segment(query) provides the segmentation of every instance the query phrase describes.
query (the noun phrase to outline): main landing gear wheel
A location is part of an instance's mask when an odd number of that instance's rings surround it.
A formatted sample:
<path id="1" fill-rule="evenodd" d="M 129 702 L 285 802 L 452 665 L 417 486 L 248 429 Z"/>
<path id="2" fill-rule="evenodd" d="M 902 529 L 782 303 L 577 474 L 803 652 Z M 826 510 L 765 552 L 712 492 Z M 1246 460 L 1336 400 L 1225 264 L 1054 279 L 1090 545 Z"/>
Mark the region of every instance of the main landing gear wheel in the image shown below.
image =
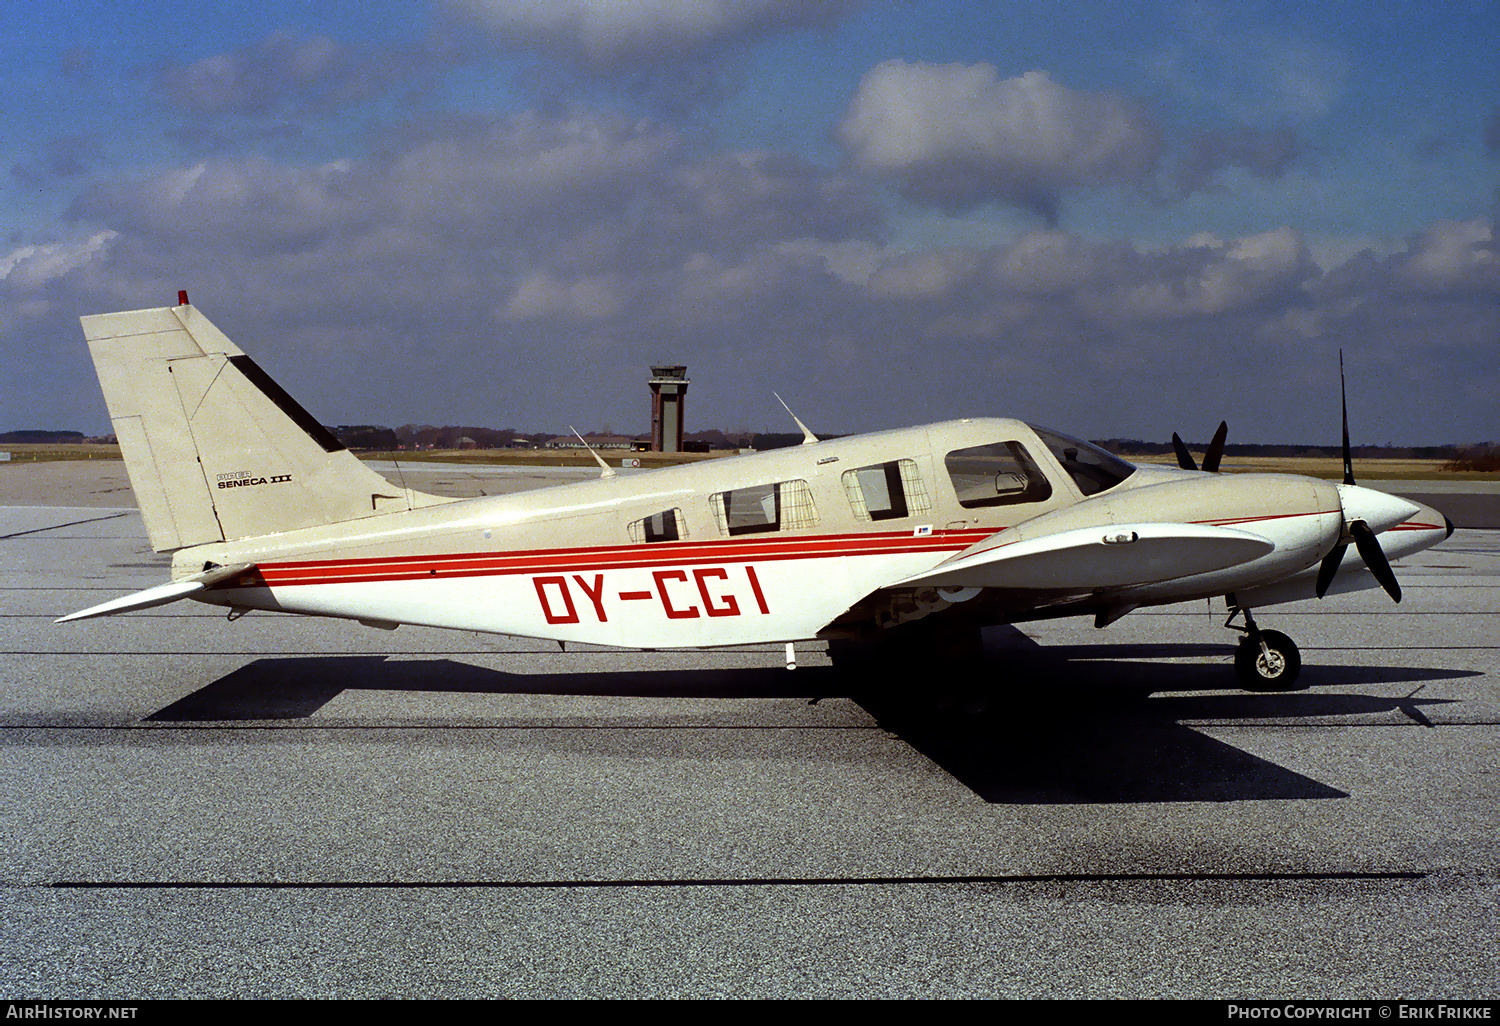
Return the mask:
<path id="1" fill-rule="evenodd" d="M 1300 652 L 1294 642 L 1285 634 L 1275 631 L 1258 631 L 1259 643 L 1253 635 L 1241 640 L 1235 652 L 1235 668 L 1241 684 L 1246 690 L 1264 692 L 1279 692 L 1293 689 L 1301 668 Z"/>

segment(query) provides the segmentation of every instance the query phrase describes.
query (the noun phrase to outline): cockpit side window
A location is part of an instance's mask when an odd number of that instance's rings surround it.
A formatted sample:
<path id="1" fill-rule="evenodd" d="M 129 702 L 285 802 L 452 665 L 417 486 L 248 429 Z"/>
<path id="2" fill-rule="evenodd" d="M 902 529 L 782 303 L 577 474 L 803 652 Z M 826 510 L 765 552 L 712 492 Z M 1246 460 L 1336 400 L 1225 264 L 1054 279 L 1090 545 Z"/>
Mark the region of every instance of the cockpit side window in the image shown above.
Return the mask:
<path id="1" fill-rule="evenodd" d="M 931 503 L 914 461 L 906 458 L 844 472 L 840 478 L 856 519 L 867 521 L 898 519 L 929 512 Z"/>
<path id="2" fill-rule="evenodd" d="M 673 508 L 643 519 L 631 522 L 628 526 L 628 533 L 632 543 L 648 543 L 683 540 L 689 538 L 686 521 L 680 508 Z"/>
<path id="3" fill-rule="evenodd" d="M 818 518 L 810 489 L 806 481 L 794 480 L 749 487 L 713 494 L 709 500 L 722 534 L 732 536 L 817 526 Z"/>
<path id="4" fill-rule="evenodd" d="M 1051 485 L 1021 444 L 1017 442 L 998 442 L 949 452 L 945 458 L 945 464 L 961 505 L 968 508 L 1038 502 L 1051 497 Z"/>
<path id="5" fill-rule="evenodd" d="M 1114 487 L 1135 472 L 1135 467 L 1092 444 L 1034 425 L 1029 425 L 1058 460 L 1084 496 L 1090 496 Z"/>

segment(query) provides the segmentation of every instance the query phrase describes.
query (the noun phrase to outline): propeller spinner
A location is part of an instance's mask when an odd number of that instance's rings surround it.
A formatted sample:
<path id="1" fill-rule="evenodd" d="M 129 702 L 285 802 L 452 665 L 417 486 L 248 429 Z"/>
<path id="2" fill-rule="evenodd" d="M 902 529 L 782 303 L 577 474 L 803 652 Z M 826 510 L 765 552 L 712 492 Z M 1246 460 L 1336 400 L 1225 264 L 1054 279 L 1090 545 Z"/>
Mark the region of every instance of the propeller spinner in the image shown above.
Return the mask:
<path id="1" fill-rule="evenodd" d="M 1319 598 L 1324 596 L 1339 568 L 1349 544 L 1354 544 L 1361 558 L 1387 593 L 1397 602 L 1401 601 L 1402 592 L 1376 535 L 1380 531 L 1387 530 L 1404 522 L 1419 511 L 1419 507 L 1402 499 L 1371 489 L 1351 484 L 1340 484 L 1338 489 L 1345 524 L 1338 541 L 1321 563 L 1316 583 L 1316 593 Z"/>

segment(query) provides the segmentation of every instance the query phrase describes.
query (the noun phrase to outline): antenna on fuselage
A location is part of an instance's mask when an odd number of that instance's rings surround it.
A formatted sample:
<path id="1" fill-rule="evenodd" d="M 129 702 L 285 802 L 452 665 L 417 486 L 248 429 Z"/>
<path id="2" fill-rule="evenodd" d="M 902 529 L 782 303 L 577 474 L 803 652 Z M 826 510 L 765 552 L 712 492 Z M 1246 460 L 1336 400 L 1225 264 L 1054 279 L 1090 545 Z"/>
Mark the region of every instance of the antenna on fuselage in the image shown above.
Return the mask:
<path id="1" fill-rule="evenodd" d="M 803 440 L 801 444 L 810 444 L 820 441 L 791 409 L 779 395 L 773 392 L 773 394 L 792 418 L 803 433 Z"/>
<path id="2" fill-rule="evenodd" d="M 609 466 L 579 433 L 570 424 L 570 429 L 580 442 L 589 452 L 601 468 L 601 478 L 611 478 L 617 475 L 615 470 Z"/>

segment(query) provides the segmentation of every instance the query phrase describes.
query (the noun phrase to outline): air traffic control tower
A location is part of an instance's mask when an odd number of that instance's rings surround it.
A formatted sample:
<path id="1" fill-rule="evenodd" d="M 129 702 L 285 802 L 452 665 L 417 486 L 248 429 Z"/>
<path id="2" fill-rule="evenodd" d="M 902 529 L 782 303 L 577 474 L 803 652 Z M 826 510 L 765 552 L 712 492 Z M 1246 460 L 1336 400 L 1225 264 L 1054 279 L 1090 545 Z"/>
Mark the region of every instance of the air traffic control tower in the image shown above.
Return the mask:
<path id="1" fill-rule="evenodd" d="M 652 392 L 652 452 L 681 452 L 683 444 L 683 404 L 688 383 L 685 366 L 653 366 L 650 384 Z"/>

